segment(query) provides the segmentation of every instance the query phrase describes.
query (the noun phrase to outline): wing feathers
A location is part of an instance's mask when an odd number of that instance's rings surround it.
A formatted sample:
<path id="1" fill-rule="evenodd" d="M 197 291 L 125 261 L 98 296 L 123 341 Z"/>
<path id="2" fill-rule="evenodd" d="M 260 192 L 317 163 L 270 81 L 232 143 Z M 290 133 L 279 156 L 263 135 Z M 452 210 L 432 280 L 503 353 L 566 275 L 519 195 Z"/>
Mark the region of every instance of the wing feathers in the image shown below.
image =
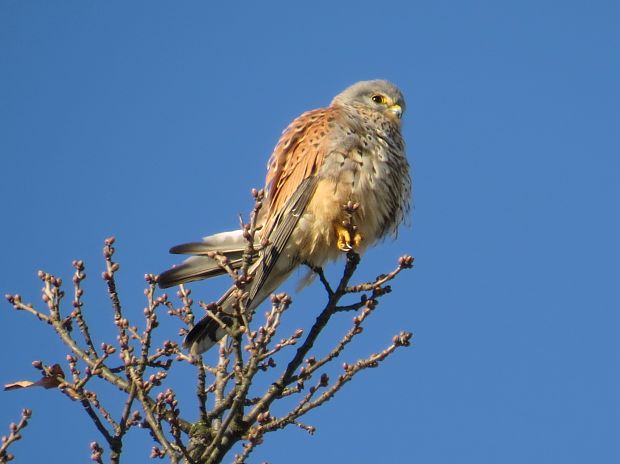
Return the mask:
<path id="1" fill-rule="evenodd" d="M 340 110 L 334 107 L 306 112 L 294 121 L 284 132 L 274 151 L 269 163 L 266 181 L 267 195 L 266 214 L 263 221 L 262 236 L 267 239 L 268 245 L 258 253 L 259 258 L 249 270 L 254 274 L 248 289 L 249 294 L 245 308 L 251 311 L 276 289 L 298 264 L 295 252 L 287 249 L 291 236 L 316 190 L 318 180 L 317 173 L 325 158 L 327 137 Z M 246 243 L 241 230 L 206 236 L 202 242 L 189 243 L 173 247 L 170 253 L 195 255 L 187 260 L 180 266 L 162 273 L 159 278 L 159 286 L 164 288 L 183 283 L 223 274 L 216 261 L 205 255 L 215 251 L 226 254 L 233 269 L 242 266 L 242 258 Z M 225 333 L 209 316 L 205 316 L 189 333 L 183 344 L 194 353 L 201 353 L 218 341 Z M 231 301 L 228 297 L 221 307 L 224 313 L 231 312 Z"/>
<path id="2" fill-rule="evenodd" d="M 260 261 L 257 265 L 253 279 L 247 306 L 250 307 L 251 303 L 266 282 L 279 259 L 284 251 L 293 231 L 316 189 L 317 181 L 317 177 L 313 176 L 303 180 L 294 194 L 290 197 L 281 210 L 274 219 L 274 223 L 270 228 L 270 232 L 268 238 L 269 245 L 265 248 Z M 291 270 L 295 264 L 291 258 Z"/>
<path id="3" fill-rule="evenodd" d="M 209 278 L 224 274 L 226 273 L 219 265 L 217 261 L 205 256 L 193 256 L 184 261 L 181 265 L 172 268 L 160 274 L 158 280 L 158 284 L 160 288 L 168 288 L 176 285 Z M 242 255 L 243 251 L 224 254 L 230 259 L 228 263 L 233 269 L 237 269 L 241 267 L 243 262 Z"/>
<path id="4" fill-rule="evenodd" d="M 219 266 L 218 261 L 205 255 L 212 252 L 219 252 L 228 258 L 230 266 L 234 269 L 239 268 L 242 264 L 242 256 L 246 243 L 241 230 L 234 231 L 225 232 L 205 237 L 203 241 L 183 244 L 171 248 L 171 253 L 178 254 L 189 254 L 196 255 L 189 258 L 179 266 L 170 269 L 160 274 L 158 281 L 160 288 L 166 288 L 184 283 L 208 278 L 224 274 L 224 270 Z"/>
<path id="5" fill-rule="evenodd" d="M 242 230 L 233 230 L 235 231 L 224 232 L 204 237 L 202 241 L 183 244 L 175 246 L 170 249 L 170 253 L 177 254 L 183 254 L 202 255 L 214 251 L 224 252 L 235 250 L 243 250 L 246 245 Z"/>

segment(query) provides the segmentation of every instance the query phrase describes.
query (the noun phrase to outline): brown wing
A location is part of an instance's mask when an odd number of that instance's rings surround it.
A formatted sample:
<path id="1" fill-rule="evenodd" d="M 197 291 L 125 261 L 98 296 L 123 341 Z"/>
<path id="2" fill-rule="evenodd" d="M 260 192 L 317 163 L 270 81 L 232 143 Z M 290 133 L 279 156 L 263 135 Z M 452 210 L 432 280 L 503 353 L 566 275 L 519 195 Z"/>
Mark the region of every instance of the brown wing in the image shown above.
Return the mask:
<path id="1" fill-rule="evenodd" d="M 338 108 L 330 107 L 306 112 L 291 123 L 284 132 L 274 150 L 269 162 L 266 183 L 268 191 L 268 203 L 269 209 L 266 222 L 269 226 L 278 213 L 292 196 L 304 180 L 314 175 L 323 162 L 326 151 L 325 140 L 330 128 L 337 116 Z"/>
<path id="2" fill-rule="evenodd" d="M 273 219 L 273 225 L 268 239 L 269 243 L 262 253 L 262 258 L 255 269 L 247 303 L 248 308 L 254 299 L 268 280 L 271 275 L 272 270 L 276 267 L 280 257 L 282 257 L 292 233 L 299 220 L 316 189 L 317 181 L 317 177 L 312 176 L 303 180 L 301 184 Z M 284 258 L 290 261 L 290 257 Z"/>

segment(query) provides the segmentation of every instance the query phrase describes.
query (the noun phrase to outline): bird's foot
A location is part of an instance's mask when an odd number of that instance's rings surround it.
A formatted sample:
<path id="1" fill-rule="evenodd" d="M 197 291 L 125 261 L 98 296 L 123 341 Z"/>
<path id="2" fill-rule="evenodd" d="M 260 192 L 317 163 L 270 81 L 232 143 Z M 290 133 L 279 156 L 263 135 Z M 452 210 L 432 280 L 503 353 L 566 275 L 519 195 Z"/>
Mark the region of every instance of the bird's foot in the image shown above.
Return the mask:
<path id="1" fill-rule="evenodd" d="M 339 226 L 336 227 L 337 241 L 337 246 L 340 251 L 347 252 L 358 248 L 363 240 L 362 235 L 358 231 L 354 230 L 352 231 L 350 227 Z M 352 237 L 351 232 L 354 232 Z"/>

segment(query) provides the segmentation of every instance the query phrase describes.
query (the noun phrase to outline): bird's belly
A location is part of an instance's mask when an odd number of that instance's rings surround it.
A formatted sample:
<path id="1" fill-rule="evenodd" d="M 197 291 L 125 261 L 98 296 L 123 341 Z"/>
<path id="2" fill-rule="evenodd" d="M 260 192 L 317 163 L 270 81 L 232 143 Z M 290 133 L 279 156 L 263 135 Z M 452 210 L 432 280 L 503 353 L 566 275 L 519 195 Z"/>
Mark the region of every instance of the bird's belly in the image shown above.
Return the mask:
<path id="1" fill-rule="evenodd" d="M 327 261 L 334 260 L 343 255 L 343 251 L 338 247 L 338 228 L 342 228 L 343 222 L 348 220 L 349 216 L 343 207 L 349 202 L 358 203 L 358 208 L 350 219 L 363 239 L 355 251 L 362 254 L 366 248 L 376 242 L 381 229 L 379 221 L 383 207 L 380 203 L 381 200 L 371 188 L 369 182 L 364 181 L 358 176 L 356 180 L 350 179 L 324 179 L 319 182 L 316 191 L 299 221 L 291 237 L 289 248 L 291 254 L 296 254 L 296 261 L 300 263 L 304 262 L 317 266 L 321 266 Z"/>

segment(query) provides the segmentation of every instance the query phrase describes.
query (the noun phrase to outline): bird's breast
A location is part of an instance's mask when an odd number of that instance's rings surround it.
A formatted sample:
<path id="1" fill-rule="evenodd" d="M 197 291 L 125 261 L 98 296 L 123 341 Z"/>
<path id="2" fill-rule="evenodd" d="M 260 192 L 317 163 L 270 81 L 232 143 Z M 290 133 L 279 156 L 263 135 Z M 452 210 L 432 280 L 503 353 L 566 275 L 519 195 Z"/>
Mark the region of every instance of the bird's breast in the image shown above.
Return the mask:
<path id="1" fill-rule="evenodd" d="M 395 230 L 401 221 L 408 202 L 409 190 L 409 178 L 408 167 L 403 150 L 396 150 L 383 140 L 368 138 L 365 144 L 361 142 L 348 147 L 347 150 L 334 150 L 326 159 L 318 174 L 319 180 L 314 194 L 308 204 L 291 238 L 291 252 L 297 253 L 298 262 L 307 262 L 319 266 L 342 255 L 342 251 L 338 248 L 338 228 L 349 217 L 343 206 L 352 201 L 360 205 L 350 219 L 362 238 L 360 245 L 355 249 L 360 253 L 391 231 Z"/>

